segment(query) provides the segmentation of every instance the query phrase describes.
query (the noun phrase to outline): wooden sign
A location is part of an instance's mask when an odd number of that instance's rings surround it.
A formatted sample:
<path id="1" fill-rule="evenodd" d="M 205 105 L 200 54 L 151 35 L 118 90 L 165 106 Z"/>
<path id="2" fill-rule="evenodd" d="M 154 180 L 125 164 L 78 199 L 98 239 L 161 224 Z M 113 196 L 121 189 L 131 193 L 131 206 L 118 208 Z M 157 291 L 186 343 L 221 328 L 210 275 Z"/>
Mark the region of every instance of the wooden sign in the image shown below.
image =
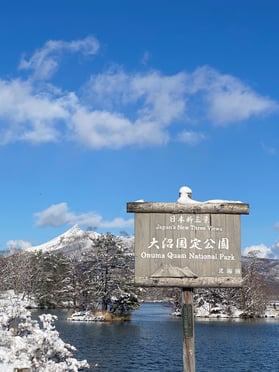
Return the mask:
<path id="1" fill-rule="evenodd" d="M 180 204 L 176 203 L 155 203 L 135 202 L 127 204 L 127 211 L 135 213 L 135 283 L 140 286 L 167 287 L 238 287 L 242 284 L 241 262 L 240 215 L 250 213 L 248 204 L 233 202 L 217 202 Z"/>

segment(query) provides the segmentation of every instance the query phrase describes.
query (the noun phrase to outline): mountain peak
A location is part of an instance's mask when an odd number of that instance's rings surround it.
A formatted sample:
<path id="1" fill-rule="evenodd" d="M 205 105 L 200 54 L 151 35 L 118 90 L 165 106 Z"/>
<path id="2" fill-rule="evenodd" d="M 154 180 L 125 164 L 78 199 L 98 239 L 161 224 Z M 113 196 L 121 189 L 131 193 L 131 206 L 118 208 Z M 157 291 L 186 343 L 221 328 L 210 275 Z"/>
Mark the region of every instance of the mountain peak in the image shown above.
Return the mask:
<path id="1" fill-rule="evenodd" d="M 96 239 L 100 234 L 90 231 L 86 232 L 80 228 L 76 223 L 68 230 L 62 234 L 47 242 L 37 246 L 30 247 L 25 251 L 34 252 L 39 252 L 39 251 L 43 252 L 64 251 L 69 251 L 73 252 L 76 250 L 80 250 L 81 248 L 90 247 L 92 243 L 92 239 Z"/>
<path id="2" fill-rule="evenodd" d="M 78 234 L 76 235 L 81 235 L 85 233 L 77 224 L 76 224 L 71 227 L 71 228 L 61 235 L 62 236 L 74 235 Z"/>

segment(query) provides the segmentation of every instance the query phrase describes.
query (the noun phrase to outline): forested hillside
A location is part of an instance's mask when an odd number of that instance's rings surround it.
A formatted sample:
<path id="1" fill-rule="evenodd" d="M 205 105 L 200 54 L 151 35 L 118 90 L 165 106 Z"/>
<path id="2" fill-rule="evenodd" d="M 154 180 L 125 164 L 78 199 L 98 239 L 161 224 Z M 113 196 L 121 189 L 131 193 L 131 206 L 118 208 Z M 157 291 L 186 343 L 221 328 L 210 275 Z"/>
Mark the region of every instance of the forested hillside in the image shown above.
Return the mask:
<path id="1" fill-rule="evenodd" d="M 128 248 L 121 239 L 110 234 L 104 234 L 91 241 L 91 247 L 83 251 L 79 250 L 78 255 L 72 254 L 67 255 L 60 251 L 45 251 L 37 250 L 33 252 L 25 251 L 15 253 L 6 257 L 1 257 L 0 264 L 0 287 L 1 291 L 13 290 L 23 298 L 33 298 L 39 307 L 46 308 L 69 307 L 94 310 L 99 309 L 123 316 L 128 315 L 132 309 L 138 306 L 137 291 L 133 284 L 133 258 Z"/>

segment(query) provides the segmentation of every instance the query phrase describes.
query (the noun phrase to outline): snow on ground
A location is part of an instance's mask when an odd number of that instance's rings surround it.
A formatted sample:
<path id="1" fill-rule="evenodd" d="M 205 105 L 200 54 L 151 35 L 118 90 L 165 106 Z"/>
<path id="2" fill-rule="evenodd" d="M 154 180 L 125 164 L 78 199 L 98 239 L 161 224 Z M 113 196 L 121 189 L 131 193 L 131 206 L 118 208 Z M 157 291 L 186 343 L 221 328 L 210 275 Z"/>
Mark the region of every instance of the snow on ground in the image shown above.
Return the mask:
<path id="1" fill-rule="evenodd" d="M 201 306 L 195 306 L 194 313 L 195 317 L 198 318 L 219 319 L 223 319 L 242 318 L 243 311 L 239 309 L 235 306 L 229 306 L 215 305 L 213 306 L 209 303 L 205 301 Z M 269 303 L 266 305 L 266 309 L 262 317 L 263 318 L 270 318 L 279 319 L 279 302 L 275 302 L 273 303 Z M 178 309 L 171 314 L 174 316 L 181 316 L 181 311 Z"/>

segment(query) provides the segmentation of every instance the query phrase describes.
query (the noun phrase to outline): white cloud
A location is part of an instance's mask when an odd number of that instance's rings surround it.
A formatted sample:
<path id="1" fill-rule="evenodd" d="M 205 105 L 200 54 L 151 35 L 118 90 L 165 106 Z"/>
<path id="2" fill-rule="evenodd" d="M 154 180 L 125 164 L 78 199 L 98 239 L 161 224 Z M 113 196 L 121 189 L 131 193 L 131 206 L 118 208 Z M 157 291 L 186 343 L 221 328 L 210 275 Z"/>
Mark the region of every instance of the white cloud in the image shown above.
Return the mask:
<path id="1" fill-rule="evenodd" d="M 205 66 L 197 69 L 191 73 L 181 72 L 169 76 L 153 69 L 144 73 L 128 73 L 123 68 L 115 67 L 91 76 L 83 87 L 77 87 L 76 91 L 70 92 L 64 91 L 61 87 L 36 81 L 34 77 L 41 79 L 49 79 L 58 68 L 60 60 L 65 52 L 81 53 L 87 55 L 94 55 L 99 51 L 99 43 L 93 36 L 84 39 L 68 42 L 57 40 L 48 42 L 28 59 L 21 59 L 20 68 L 33 72 L 30 79 L 0 80 L 0 144 L 7 144 L 18 141 L 24 141 L 32 143 L 43 143 L 65 141 L 77 142 L 92 149 L 111 148 L 118 149 L 128 146 L 161 146 L 172 140 L 172 127 L 179 125 L 184 127 L 175 139 L 195 146 L 208 137 L 204 134 L 190 126 L 194 122 L 196 127 L 207 118 L 211 124 L 224 126 L 278 110 L 278 104 L 274 101 L 258 94 L 245 84 L 235 77 L 222 74 L 212 68 Z"/>
<path id="2" fill-rule="evenodd" d="M 67 42 L 59 40 L 51 40 L 45 43 L 45 45 L 40 49 L 36 50 L 34 54 L 29 58 L 31 59 L 22 58 L 20 62 L 19 69 L 24 70 L 33 70 L 33 77 L 40 79 L 48 79 L 54 74 L 58 67 L 60 58 L 62 53 L 68 52 L 75 53 L 81 53 L 84 55 L 94 55 L 98 52 L 99 48 L 99 43 L 97 39 L 91 36 L 84 39 Z"/>
<path id="3" fill-rule="evenodd" d="M 142 99 L 144 103 L 140 113 L 144 118 L 161 121 L 162 125 L 168 125 L 174 120 L 181 118 L 185 111 L 186 103 L 184 95 L 185 89 L 185 74 L 181 73 L 171 76 L 164 76 L 157 72 L 152 72 L 147 74 L 133 76 L 130 80 L 131 98 L 138 100 Z"/>
<path id="4" fill-rule="evenodd" d="M 91 112 L 81 108 L 71 117 L 72 132 L 75 139 L 79 142 L 84 144 L 93 149 L 108 148 L 113 148 L 115 149 L 131 145 L 158 145 L 168 141 L 168 134 L 158 126 L 157 122 L 141 122 L 140 120 L 133 122 L 126 118 L 116 113 L 112 113 L 104 111 L 95 111 Z"/>
<path id="5" fill-rule="evenodd" d="M 180 73 L 170 76 L 163 75 L 156 71 L 148 72 L 144 74 L 127 74 L 122 70 L 112 69 L 99 75 L 91 76 L 89 83 L 85 86 L 87 97 L 92 103 L 92 108 L 96 104 L 102 104 L 105 109 L 109 109 L 113 111 L 126 108 L 127 112 L 131 107 L 133 110 L 133 116 L 144 121 L 155 121 L 162 126 L 169 125 L 172 121 L 183 117 L 185 111 L 186 103 L 184 95 L 185 89 L 185 73 Z"/>
<path id="6" fill-rule="evenodd" d="M 111 71 L 92 77 L 84 90 L 86 94 L 87 108 L 80 105 L 71 119 L 72 130 L 77 139 L 88 146 L 96 149 L 104 147 L 120 148 L 125 146 L 134 145 L 144 146 L 165 144 L 169 139 L 169 133 L 167 129 L 175 120 L 179 120 L 184 116 L 185 104 L 183 95 L 184 85 L 184 74 L 179 74 L 172 76 L 162 76 L 157 72 L 153 72 L 142 75 L 129 75 L 122 71 Z"/>
<path id="7" fill-rule="evenodd" d="M 209 118 L 213 120 L 216 124 L 223 125 L 248 119 L 253 116 L 256 116 L 260 114 L 264 114 L 279 108 L 276 104 L 268 99 L 261 97 L 243 87 L 239 89 L 234 91 L 221 91 L 212 92 L 207 96 L 209 104 Z"/>
<path id="8" fill-rule="evenodd" d="M 257 253 L 257 257 L 262 258 L 273 258 L 273 253 L 271 248 L 269 248 L 263 244 L 259 244 L 259 245 L 250 246 L 245 248 L 244 253 L 245 256 L 248 256 L 249 253 L 253 253 L 253 252 Z"/>
<path id="9" fill-rule="evenodd" d="M 24 250 L 31 247 L 32 246 L 31 242 L 20 240 L 8 240 L 6 244 L 8 250 L 11 252 L 18 250 L 18 249 L 23 250 Z"/>
<path id="10" fill-rule="evenodd" d="M 67 203 L 63 202 L 64 203 L 55 204 L 40 212 L 35 213 L 35 222 L 38 227 L 47 227 L 45 226 L 57 227 L 62 226 L 68 224 L 77 224 L 86 226 L 90 226 L 101 229 L 106 228 L 121 228 L 132 227 L 134 223 L 133 219 L 124 220 L 123 218 L 116 218 L 111 221 L 106 221 L 99 215 L 94 212 L 90 212 L 86 213 L 78 214 L 70 211 Z"/>
<path id="11" fill-rule="evenodd" d="M 14 80 L 9 82 L 0 80 L 0 120 L 4 121 L 6 126 L 2 125 L 0 143 L 5 144 L 17 141 L 24 141 L 40 143 L 41 142 L 53 142 L 57 140 L 61 134 L 55 126 L 58 121 L 67 119 L 69 115 L 68 108 L 66 105 L 66 97 L 63 99 L 55 97 L 46 92 L 38 94 L 34 91 L 32 86 L 29 82 L 18 80 Z"/>
<path id="12" fill-rule="evenodd" d="M 279 240 L 271 246 L 272 255 L 271 253 L 270 257 L 275 259 L 279 259 Z"/>
<path id="13" fill-rule="evenodd" d="M 58 203 L 60 204 L 56 204 L 52 205 L 43 211 L 35 213 L 36 223 L 37 226 L 42 227 L 49 226 L 56 227 L 71 223 L 72 223 L 75 218 L 75 216 L 73 213 L 69 212 L 67 203 Z"/>
<path id="14" fill-rule="evenodd" d="M 260 95 L 255 92 L 247 85 L 242 82 L 237 78 L 230 75 L 225 75 L 207 66 L 203 67 L 199 68 L 191 75 L 190 82 L 191 80 L 189 93 L 194 94 L 201 93 L 206 104 L 205 111 L 207 116 L 214 124 L 223 126 L 248 119 L 252 117 L 270 113 L 278 110 L 279 106 L 278 103 L 266 97 Z"/>
<path id="15" fill-rule="evenodd" d="M 246 255 L 250 252 L 256 251 L 258 253 L 258 257 L 264 258 L 275 259 L 279 259 L 279 240 L 273 244 L 269 247 L 268 247 L 263 244 L 261 244 L 253 246 L 246 247 L 244 251 L 244 255 Z M 279 230 L 279 222 L 274 225 L 274 229 Z"/>

